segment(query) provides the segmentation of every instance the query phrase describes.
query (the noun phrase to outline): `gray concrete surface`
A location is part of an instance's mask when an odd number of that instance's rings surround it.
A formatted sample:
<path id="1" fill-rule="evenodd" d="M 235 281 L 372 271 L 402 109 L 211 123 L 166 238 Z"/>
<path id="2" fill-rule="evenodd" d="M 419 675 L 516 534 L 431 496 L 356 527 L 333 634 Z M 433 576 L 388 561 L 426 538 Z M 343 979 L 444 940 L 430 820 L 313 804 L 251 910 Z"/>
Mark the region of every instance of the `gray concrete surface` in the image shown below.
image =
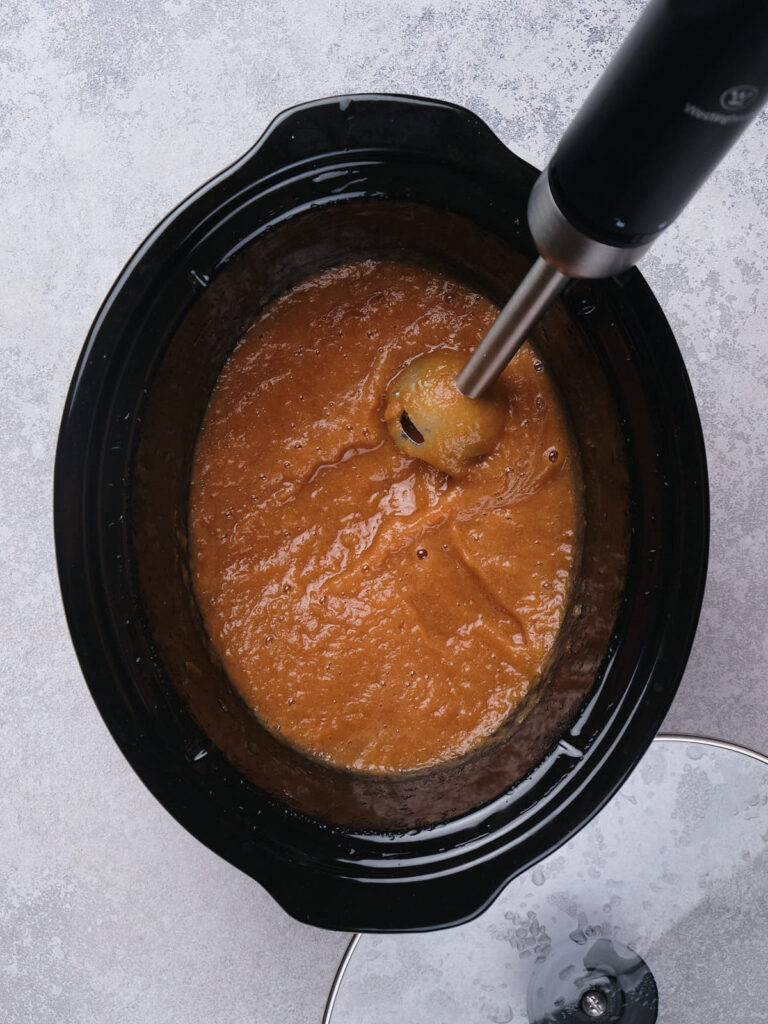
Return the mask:
<path id="1" fill-rule="evenodd" d="M 102 297 L 134 247 L 169 208 L 248 147 L 278 110 L 303 99 L 346 91 L 404 91 L 448 98 L 473 108 L 521 155 L 541 165 L 641 6 L 637 0 L 507 0 L 390 0 L 384 5 L 365 0 L 218 0 L 7 0 L 0 9 L 0 345 L 0 674 L 3 702 L 0 718 L 0 1019 L 6 1024 L 240 1022 L 316 1022 L 345 938 L 296 925 L 253 883 L 197 844 L 155 803 L 120 756 L 86 693 L 66 632 L 55 579 L 50 507 L 54 445 L 64 396 L 85 333 Z M 715 734 L 768 750 L 767 528 L 768 372 L 766 254 L 768 250 L 768 119 L 765 113 L 643 264 L 681 343 L 701 408 L 709 451 L 713 504 L 712 563 L 704 613 L 687 674 L 667 724 L 670 729 Z"/>

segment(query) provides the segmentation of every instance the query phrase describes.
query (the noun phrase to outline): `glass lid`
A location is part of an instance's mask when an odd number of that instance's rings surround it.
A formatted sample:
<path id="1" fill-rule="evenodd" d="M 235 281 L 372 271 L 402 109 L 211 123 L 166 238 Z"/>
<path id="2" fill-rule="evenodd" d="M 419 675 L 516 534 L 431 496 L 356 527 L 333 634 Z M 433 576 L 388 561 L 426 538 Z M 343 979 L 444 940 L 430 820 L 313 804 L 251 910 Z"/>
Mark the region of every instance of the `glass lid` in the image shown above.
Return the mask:
<path id="1" fill-rule="evenodd" d="M 768 758 L 721 741 L 659 736 L 617 796 L 576 837 L 510 885 L 480 918 L 455 929 L 421 934 L 355 936 L 339 969 L 323 1024 L 633 1024 L 764 1024 L 768 1015 Z"/>

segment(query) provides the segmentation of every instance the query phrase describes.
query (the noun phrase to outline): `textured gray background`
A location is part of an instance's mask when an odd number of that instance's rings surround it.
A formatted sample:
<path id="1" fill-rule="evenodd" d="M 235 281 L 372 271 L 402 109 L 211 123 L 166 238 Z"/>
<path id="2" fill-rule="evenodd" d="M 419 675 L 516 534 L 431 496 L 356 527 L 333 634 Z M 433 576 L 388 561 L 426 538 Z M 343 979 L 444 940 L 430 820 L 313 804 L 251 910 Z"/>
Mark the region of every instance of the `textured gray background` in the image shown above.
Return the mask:
<path id="1" fill-rule="evenodd" d="M 51 476 L 58 421 L 74 362 L 100 300 L 135 246 L 169 208 L 247 148 L 277 111 L 297 101 L 345 91 L 402 91 L 444 97 L 472 107 L 521 155 L 540 166 L 641 6 L 636 0 L 507 0 L 351 2 L 264 0 L 7 0 L 0 8 L 0 186 L 4 214 L 0 237 L 0 568 L 2 589 L 0 671 L 2 681 L 0 827 L 0 1018 L 5 1024 L 63 1022 L 315 1022 L 345 939 L 294 924 L 251 882 L 196 843 L 155 803 L 119 755 L 88 696 L 69 643 L 55 580 L 50 509 Z M 691 662 L 668 723 L 669 728 L 719 735 L 768 750 L 766 526 L 768 422 L 768 367 L 764 329 L 767 313 L 768 187 L 765 169 L 768 118 L 764 114 L 642 265 L 682 346 L 703 416 L 710 460 L 713 503 L 713 548 L 706 604 Z"/>

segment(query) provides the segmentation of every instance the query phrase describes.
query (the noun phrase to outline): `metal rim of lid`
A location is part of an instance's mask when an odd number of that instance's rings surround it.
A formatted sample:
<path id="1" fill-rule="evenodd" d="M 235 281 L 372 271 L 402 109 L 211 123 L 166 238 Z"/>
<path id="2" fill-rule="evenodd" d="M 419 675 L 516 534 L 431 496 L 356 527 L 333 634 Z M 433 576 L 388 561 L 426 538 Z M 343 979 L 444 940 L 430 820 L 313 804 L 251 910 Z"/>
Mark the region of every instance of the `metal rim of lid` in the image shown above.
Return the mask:
<path id="1" fill-rule="evenodd" d="M 734 753 L 743 755 L 760 762 L 768 766 L 768 755 L 759 752 L 736 743 L 711 737 L 682 734 L 660 733 L 654 738 L 653 742 L 668 742 L 694 744 L 718 748 Z M 322 1017 L 321 1024 L 332 1024 L 332 1017 L 343 979 L 355 951 L 364 933 L 355 933 L 349 941 L 338 967 L 331 986 Z"/>

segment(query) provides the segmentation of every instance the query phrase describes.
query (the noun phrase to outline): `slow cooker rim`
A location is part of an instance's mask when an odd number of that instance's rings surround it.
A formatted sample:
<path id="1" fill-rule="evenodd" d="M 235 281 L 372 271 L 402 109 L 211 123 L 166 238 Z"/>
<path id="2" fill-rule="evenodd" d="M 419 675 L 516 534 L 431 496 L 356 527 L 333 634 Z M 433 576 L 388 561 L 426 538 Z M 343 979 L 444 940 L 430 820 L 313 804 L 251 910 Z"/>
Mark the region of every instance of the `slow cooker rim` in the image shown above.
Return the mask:
<path id="1" fill-rule="evenodd" d="M 87 656 L 81 646 L 86 642 L 80 634 L 81 623 L 77 622 L 77 612 L 69 572 L 72 567 L 70 560 L 75 549 L 72 520 L 68 522 L 61 510 L 64 499 L 69 493 L 65 477 L 71 466 L 71 454 L 74 407 L 83 400 L 83 388 L 87 388 L 89 362 L 101 331 L 113 305 L 143 259 L 148 256 L 152 247 L 182 215 L 188 211 L 213 188 L 225 183 L 243 167 L 261 147 L 275 126 L 282 124 L 296 111 L 306 111 L 348 99 L 359 102 L 368 101 L 370 96 L 336 98 L 302 105 L 278 116 L 262 138 L 245 156 L 205 184 L 171 212 L 150 235 L 128 262 L 98 313 L 76 371 L 65 408 L 56 460 L 55 490 L 56 512 L 56 540 L 59 571 L 67 616 L 86 679 L 99 709 L 129 761 L 151 790 L 181 823 L 215 850 L 216 846 L 200 835 L 198 829 L 190 826 L 183 808 L 178 813 L 170 806 L 177 798 L 174 788 L 169 788 L 150 771 L 145 772 L 139 764 L 143 755 L 139 747 L 121 741 L 105 713 L 103 683 L 86 664 Z M 678 375 L 688 392 L 684 403 L 693 414 L 694 422 L 687 425 L 693 428 L 694 450 L 700 455 L 699 492 L 704 499 L 699 508 L 702 532 L 706 536 L 706 471 L 703 455 L 703 442 L 690 386 L 674 342 L 670 351 L 679 360 Z M 465 920 L 480 912 L 493 898 L 508 879 L 507 869 L 501 863 L 502 855 L 495 851 L 488 855 L 496 861 L 497 877 L 488 895 L 489 865 L 485 865 L 486 874 L 484 889 L 486 896 L 482 904 L 460 918 Z M 699 564 L 699 579 L 691 582 L 695 591 L 698 585 L 698 604 L 693 601 L 691 621 L 687 630 L 688 644 L 684 650 L 678 649 L 678 658 L 681 673 L 691 643 L 703 586 L 702 565 L 706 565 L 706 541 L 702 552 L 699 538 L 700 555 Z M 634 287 L 638 292 L 638 300 L 645 303 L 650 315 L 659 316 L 671 338 L 671 333 L 655 300 L 636 271 L 625 281 L 625 287 Z M 612 781 L 606 790 L 603 800 L 592 809 L 590 818 L 612 794 L 642 754 L 641 750 L 634 759 L 630 758 L 619 778 L 616 772 L 617 761 L 611 758 Z M 479 124 L 490 135 L 490 130 L 472 114 L 459 108 L 436 101 L 426 101 L 416 98 L 418 104 L 451 109 Z M 657 728 L 667 709 L 667 704 L 654 704 L 655 711 L 645 729 L 655 722 Z M 280 895 L 275 891 L 276 896 L 284 906 L 300 918 L 306 918 L 302 909 L 288 906 L 289 899 L 284 892 Z M 553 849 L 563 842 L 589 819 L 580 819 L 578 825 L 567 834 L 560 830 Z M 377 102 L 391 101 L 397 104 L 411 101 L 406 97 L 385 96 L 374 97 Z M 479 867 L 483 868 L 482 862 L 473 861 L 470 867 L 461 870 L 462 876 Z M 343 927 L 365 928 L 365 922 L 354 924 L 345 923 Z M 623 733 L 637 718 L 631 717 L 625 720 Z M 404 884 L 414 885 L 414 879 L 397 879 Z M 265 878 L 259 878 L 269 888 L 274 889 Z M 419 884 L 426 884 L 430 878 L 419 879 Z M 503 145 L 493 136 L 496 146 Z M 505 155 L 514 156 L 504 148 Z M 391 889 L 392 881 L 384 886 Z M 671 688 L 673 693 L 676 686 L 676 681 Z M 282 888 L 275 884 L 274 890 Z"/>

